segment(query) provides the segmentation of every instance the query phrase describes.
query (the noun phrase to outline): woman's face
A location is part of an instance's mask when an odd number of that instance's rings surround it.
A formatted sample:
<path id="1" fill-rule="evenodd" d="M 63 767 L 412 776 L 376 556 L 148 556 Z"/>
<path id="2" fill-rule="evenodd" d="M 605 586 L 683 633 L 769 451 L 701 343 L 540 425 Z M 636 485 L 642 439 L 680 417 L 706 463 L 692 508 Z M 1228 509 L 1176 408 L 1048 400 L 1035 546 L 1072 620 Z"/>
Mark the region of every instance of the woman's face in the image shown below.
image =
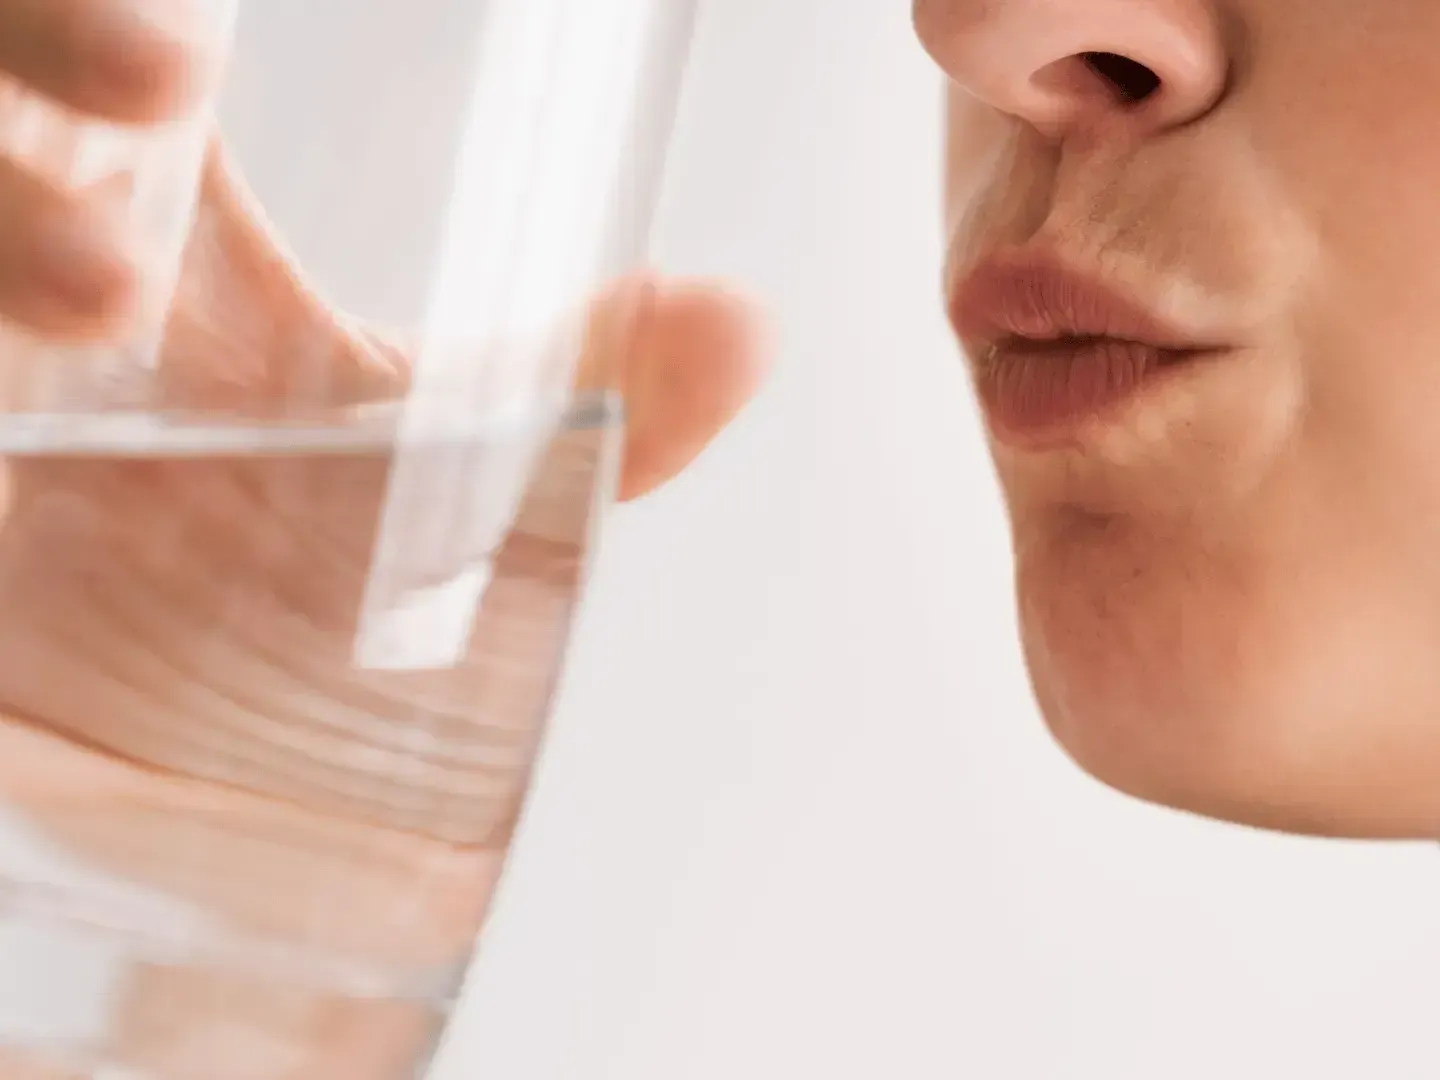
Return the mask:
<path id="1" fill-rule="evenodd" d="M 1024 643 L 1038 698 L 1054 733 L 1083 768 L 1123 791 L 1178 807 L 1268 827 L 1344 835 L 1440 836 L 1440 139 L 1440 3 L 1415 0 L 915 0 L 921 40 L 950 77 L 948 208 L 950 313 L 973 369 L 1013 525 Z"/>

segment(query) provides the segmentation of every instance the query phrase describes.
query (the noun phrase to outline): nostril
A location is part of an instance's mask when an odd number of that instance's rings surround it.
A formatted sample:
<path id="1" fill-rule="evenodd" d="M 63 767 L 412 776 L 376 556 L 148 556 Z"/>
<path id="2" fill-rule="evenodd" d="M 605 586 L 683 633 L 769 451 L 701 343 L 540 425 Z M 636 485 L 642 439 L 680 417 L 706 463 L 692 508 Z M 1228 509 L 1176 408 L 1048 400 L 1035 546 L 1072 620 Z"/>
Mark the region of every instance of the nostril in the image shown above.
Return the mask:
<path id="1" fill-rule="evenodd" d="M 1122 55 L 1096 51 L 1080 53 L 1080 57 L 1089 69 L 1102 78 L 1117 98 L 1125 104 L 1138 104 L 1152 97 L 1161 87 L 1162 81 L 1159 75 L 1147 66 Z"/>

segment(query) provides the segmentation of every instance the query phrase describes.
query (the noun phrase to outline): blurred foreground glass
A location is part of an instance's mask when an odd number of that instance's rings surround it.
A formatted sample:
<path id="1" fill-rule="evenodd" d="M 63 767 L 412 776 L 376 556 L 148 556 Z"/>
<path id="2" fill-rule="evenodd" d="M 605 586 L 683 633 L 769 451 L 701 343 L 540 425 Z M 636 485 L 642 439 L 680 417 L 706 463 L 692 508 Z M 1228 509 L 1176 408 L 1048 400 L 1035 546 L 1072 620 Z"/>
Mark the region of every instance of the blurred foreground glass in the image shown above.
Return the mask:
<path id="1" fill-rule="evenodd" d="M 8 505 L 0 532 L 0 862 L 0 1076 L 234 1080 L 359 1080 L 422 1075 L 460 984 L 520 806 L 559 669 L 596 522 L 611 496 L 622 414 L 606 358 L 622 356 L 640 307 L 614 306 L 580 392 L 572 389 L 595 295 L 641 260 L 693 19 L 693 0 L 251 0 L 240 10 L 217 122 L 229 154 L 312 286 L 343 314 L 283 340 L 280 377 L 265 306 L 228 311 L 224 292 L 210 298 L 204 334 L 182 340 L 169 299 L 177 275 L 194 208 L 213 112 L 159 134 L 88 127 L 11 87 L 0 94 L 0 138 L 8 152 L 74 186 L 114 183 L 150 253 L 143 321 L 125 342 L 59 350 L 8 331 L 0 342 L 0 453 L 5 454 Z M 373 344 L 378 373 L 403 349 L 412 373 L 362 394 L 334 359 L 338 340 Z M 251 351 L 265 391 L 245 382 Z"/>

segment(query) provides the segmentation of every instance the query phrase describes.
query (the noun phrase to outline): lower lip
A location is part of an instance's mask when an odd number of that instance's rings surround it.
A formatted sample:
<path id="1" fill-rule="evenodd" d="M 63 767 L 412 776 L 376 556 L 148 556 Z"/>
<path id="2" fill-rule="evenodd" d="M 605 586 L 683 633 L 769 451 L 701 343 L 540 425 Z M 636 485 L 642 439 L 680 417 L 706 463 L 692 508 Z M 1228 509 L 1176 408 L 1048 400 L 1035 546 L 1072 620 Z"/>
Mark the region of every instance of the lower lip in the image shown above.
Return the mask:
<path id="1" fill-rule="evenodd" d="M 1117 412 L 1160 378 L 1200 357 L 1200 351 L 1170 350 L 1151 345 L 1113 339 L 1084 340 L 1004 344 L 976 362 L 978 394 L 991 428 L 998 438 L 1030 444 L 1062 441 Z"/>

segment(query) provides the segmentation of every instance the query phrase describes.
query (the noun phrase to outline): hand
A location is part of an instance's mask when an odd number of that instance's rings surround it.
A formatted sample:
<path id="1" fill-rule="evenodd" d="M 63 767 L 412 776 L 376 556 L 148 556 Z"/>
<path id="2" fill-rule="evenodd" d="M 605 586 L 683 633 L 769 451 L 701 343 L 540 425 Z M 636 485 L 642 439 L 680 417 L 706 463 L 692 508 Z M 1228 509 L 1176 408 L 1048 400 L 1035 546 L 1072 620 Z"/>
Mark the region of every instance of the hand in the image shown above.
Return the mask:
<path id="1" fill-rule="evenodd" d="M 560 652 L 579 567 L 579 526 L 542 483 L 509 545 L 465 664 L 438 686 L 358 685 L 341 659 L 382 496 L 386 462 L 42 461 L 9 462 L 7 503 L 0 527 L 0 715 L 0 797 L 92 865 L 194 904 L 261 939 L 300 939 L 397 970 L 441 969 L 464 957 L 482 919 L 529 769 L 529 751 Z M 378 400 L 403 392 L 408 376 L 404 350 L 331 311 L 303 281 L 218 149 L 207 164 L 199 217 L 160 368 L 178 400 L 248 409 L 293 396 L 298 373 L 318 370 L 328 404 Z M 620 493 L 641 496 L 679 472 L 750 398 L 763 370 L 752 321 L 744 305 L 711 286 L 628 284 L 596 304 L 583 379 L 618 366 L 629 415 Z M 213 1052 L 207 1033 L 247 1031 L 284 1049 L 284 1077 L 365 1079 L 392 1076 L 429 1039 L 434 1018 L 407 1005 L 277 998 L 273 987 L 224 972 L 149 965 L 134 973 L 115 1027 L 116 1049 L 131 1063 L 185 1073 L 188 1054 Z M 77 340 L 121 334 L 132 315 L 134 261 L 98 195 L 63 190 L 46 181 L 41 160 L 0 163 L 0 313 L 38 336 Z M 461 794 L 425 814 L 376 821 L 338 800 L 314 717 L 350 717 L 420 692 L 464 718 L 523 717 L 504 731 L 475 725 L 476 749 L 503 759 L 498 770 L 453 776 Z M 19 77 L 78 106 L 116 111 L 124 97 L 62 75 L 106 68 L 60 42 L 114 43 L 80 17 L 101 11 L 101 0 L 0 2 L 0 64 Z M 184 99 L 199 54 L 157 45 L 125 108 L 129 117 L 160 116 Z M 34 72 L 33 53 L 12 61 L 6 20 L 47 43 L 45 13 L 80 21 L 46 47 L 59 59 Z M 194 783 L 230 752 L 243 766 L 230 783 Z M 479 827 L 464 843 L 433 835 L 468 813 Z M 333 545 L 318 562 L 314 544 Z"/>
<path id="2" fill-rule="evenodd" d="M 175 0 L 0 0 L 0 249 L 0 316 L 38 337 L 65 340 L 102 339 L 114 335 L 133 316 L 138 294 L 135 264 L 146 256 L 140 237 L 129 234 L 122 210 L 128 191 L 124 185 L 84 179 L 82 188 L 73 187 L 76 139 L 91 121 L 130 125 L 174 119 L 198 104 L 219 72 L 217 30 L 200 17 L 208 5 Z"/>

